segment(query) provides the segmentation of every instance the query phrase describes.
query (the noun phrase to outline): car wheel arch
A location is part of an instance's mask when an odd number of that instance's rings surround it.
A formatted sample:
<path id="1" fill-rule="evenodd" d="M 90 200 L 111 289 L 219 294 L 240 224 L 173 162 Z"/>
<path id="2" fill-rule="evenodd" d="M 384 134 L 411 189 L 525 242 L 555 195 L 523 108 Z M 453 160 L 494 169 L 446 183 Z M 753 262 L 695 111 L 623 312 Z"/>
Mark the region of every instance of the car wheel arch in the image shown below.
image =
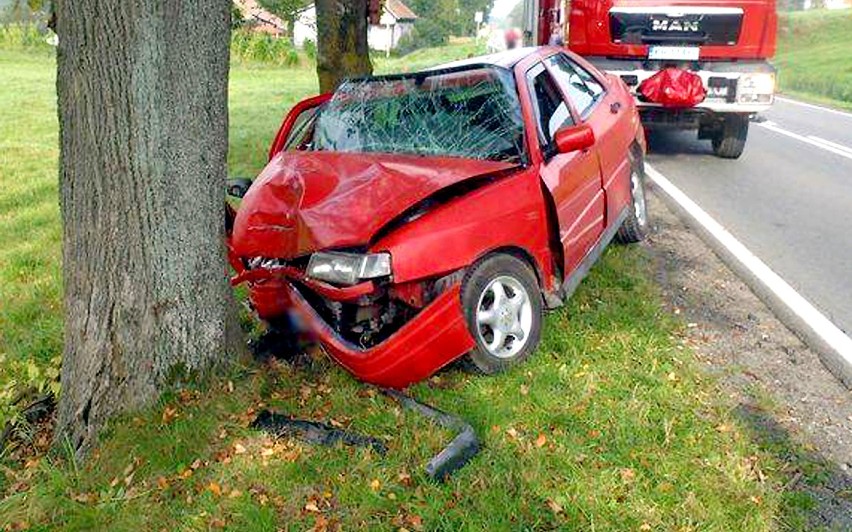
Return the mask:
<path id="1" fill-rule="evenodd" d="M 506 245 L 489 250 L 472 261 L 468 269 L 474 265 L 496 255 L 505 254 L 517 258 L 529 266 L 534 273 L 539 289 L 540 295 L 545 298 L 547 282 L 546 282 L 544 270 L 541 264 L 536 259 L 532 252 L 520 246 L 514 245 Z"/>

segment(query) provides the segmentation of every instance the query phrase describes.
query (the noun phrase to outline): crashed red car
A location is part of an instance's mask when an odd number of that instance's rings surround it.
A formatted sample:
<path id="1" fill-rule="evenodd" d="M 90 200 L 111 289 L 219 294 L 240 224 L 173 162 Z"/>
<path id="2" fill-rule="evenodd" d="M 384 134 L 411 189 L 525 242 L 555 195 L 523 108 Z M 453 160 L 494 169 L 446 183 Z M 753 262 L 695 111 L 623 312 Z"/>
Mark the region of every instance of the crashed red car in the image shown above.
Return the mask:
<path id="1" fill-rule="evenodd" d="M 346 81 L 335 93 L 304 100 L 288 114 L 270 150 L 269 163 L 247 191 L 229 227 L 229 258 L 237 272 L 232 284 L 248 283 L 251 305 L 272 330 L 296 330 L 318 339 L 330 356 L 361 380 L 398 389 L 427 377 L 463 355 L 485 374 L 499 372 L 530 356 L 539 342 L 544 309 L 557 307 L 568 298 L 613 237 L 629 243 L 643 239 L 648 223 L 643 184 L 644 137 L 631 94 L 620 79 L 602 73 L 577 56 L 557 48 L 536 48 L 471 59 L 422 72 Z"/>

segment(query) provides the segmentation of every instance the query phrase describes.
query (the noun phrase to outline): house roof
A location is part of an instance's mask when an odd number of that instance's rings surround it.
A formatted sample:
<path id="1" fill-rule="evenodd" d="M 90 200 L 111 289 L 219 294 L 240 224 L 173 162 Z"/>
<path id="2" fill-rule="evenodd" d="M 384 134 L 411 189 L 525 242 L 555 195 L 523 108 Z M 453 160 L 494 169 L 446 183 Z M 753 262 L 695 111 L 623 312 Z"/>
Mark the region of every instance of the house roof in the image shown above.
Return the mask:
<path id="1" fill-rule="evenodd" d="M 385 9 L 398 20 L 403 21 L 415 21 L 418 17 L 411 9 L 400 0 L 385 0 Z"/>

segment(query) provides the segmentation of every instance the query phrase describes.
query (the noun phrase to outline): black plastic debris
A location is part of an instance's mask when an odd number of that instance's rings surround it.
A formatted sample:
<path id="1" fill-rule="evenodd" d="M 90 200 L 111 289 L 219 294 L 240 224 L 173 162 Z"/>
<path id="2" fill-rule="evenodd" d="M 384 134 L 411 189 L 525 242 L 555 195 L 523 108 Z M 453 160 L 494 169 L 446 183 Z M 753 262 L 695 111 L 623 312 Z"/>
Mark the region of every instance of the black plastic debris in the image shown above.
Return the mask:
<path id="1" fill-rule="evenodd" d="M 407 409 L 415 411 L 433 420 L 439 425 L 449 430 L 458 431 L 456 437 L 438 454 L 428 462 L 425 469 L 427 474 L 434 479 L 443 482 L 452 474 L 466 465 L 480 451 L 480 443 L 472 427 L 461 418 L 451 415 L 419 402 L 409 396 L 393 390 L 387 389 L 384 393 L 398 402 Z"/>
<path id="2" fill-rule="evenodd" d="M 387 454 L 387 447 L 378 439 L 340 429 L 324 423 L 306 420 L 292 419 L 284 415 L 264 410 L 258 416 L 251 425 L 251 427 L 267 432 L 277 437 L 286 437 L 299 439 L 307 443 L 331 446 L 341 443 L 348 446 L 365 447 L 370 448 L 382 455 Z"/>

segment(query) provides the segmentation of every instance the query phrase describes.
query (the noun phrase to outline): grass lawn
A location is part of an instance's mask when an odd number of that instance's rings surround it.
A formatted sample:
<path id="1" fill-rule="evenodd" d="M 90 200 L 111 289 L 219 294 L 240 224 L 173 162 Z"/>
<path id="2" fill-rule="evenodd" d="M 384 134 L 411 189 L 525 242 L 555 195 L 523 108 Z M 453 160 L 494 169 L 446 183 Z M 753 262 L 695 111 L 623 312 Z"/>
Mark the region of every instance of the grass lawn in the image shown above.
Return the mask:
<path id="1" fill-rule="evenodd" d="M 852 10 L 830 11 L 818 10 L 783 14 L 779 22 L 779 45 L 775 63 L 778 67 L 781 87 L 784 92 L 803 96 L 852 109 Z"/>
<path id="2" fill-rule="evenodd" d="M 759 530 L 798 526 L 809 501 L 785 491 L 787 466 L 773 449 L 763 448 L 735 418 L 732 405 L 711 379 L 702 374 L 679 338 L 682 325 L 664 310 L 647 253 L 642 247 L 611 247 L 567 307 L 548 316 L 540 352 L 523 367 L 498 377 L 484 379 L 453 368 L 411 390 L 414 396 L 469 419 L 484 443 L 483 452 L 446 484 L 430 482 L 421 468 L 451 436 L 398 407 L 321 357 L 296 367 L 280 364 L 235 367 L 231 375 L 205 386 L 166 394 L 155 408 L 112 423 L 105 431 L 100 450 L 84 465 L 58 453 L 22 464 L 10 453 L 0 458 L 0 527 L 25 524 L 33 529 L 196 530 L 354 529 L 463 530 L 549 529 L 612 530 Z M 14 382 L 31 382 L 51 371 L 61 350 L 60 232 L 57 201 L 57 141 L 53 59 L 43 54 L 0 51 L 0 306 L 0 388 L 7 403 Z M 310 68 L 284 69 L 238 63 L 231 72 L 231 173 L 254 176 L 262 167 L 268 145 L 287 107 L 317 88 Z M 265 406 L 298 417 L 328 420 L 386 440 L 390 452 L 384 458 L 364 449 L 311 447 L 294 441 L 275 441 L 246 427 L 257 411 Z M 471 54 L 471 44 L 378 61 L 380 71 L 417 67 Z"/>

